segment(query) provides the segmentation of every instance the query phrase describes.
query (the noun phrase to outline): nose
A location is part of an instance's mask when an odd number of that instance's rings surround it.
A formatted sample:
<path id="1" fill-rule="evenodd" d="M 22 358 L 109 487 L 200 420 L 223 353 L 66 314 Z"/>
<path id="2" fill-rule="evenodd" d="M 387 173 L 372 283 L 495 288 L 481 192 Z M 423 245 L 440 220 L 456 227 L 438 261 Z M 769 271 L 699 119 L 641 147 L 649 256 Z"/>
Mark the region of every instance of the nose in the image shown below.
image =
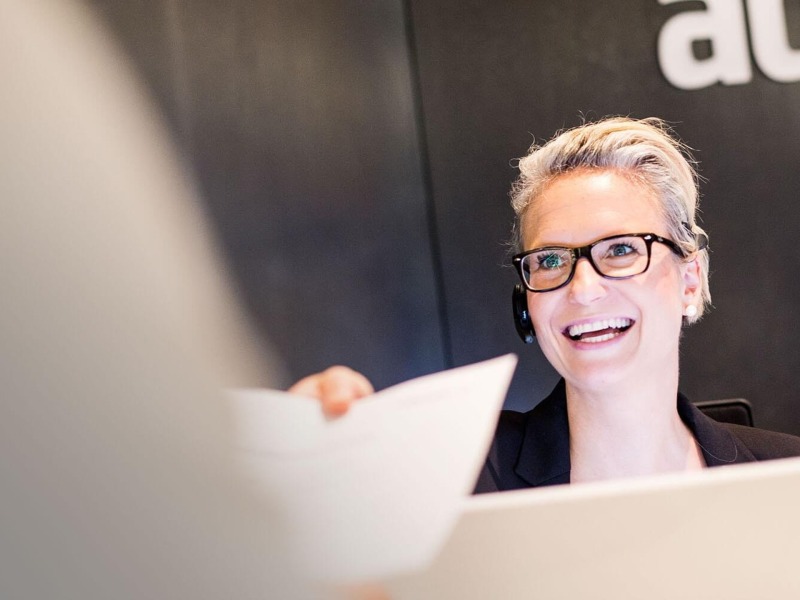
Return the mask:
<path id="1" fill-rule="evenodd" d="M 576 262 L 574 275 L 569 285 L 569 299 L 579 304 L 589 304 L 605 296 L 606 292 L 605 281 L 603 277 L 598 273 L 590 263 L 588 259 L 582 257 Z"/>

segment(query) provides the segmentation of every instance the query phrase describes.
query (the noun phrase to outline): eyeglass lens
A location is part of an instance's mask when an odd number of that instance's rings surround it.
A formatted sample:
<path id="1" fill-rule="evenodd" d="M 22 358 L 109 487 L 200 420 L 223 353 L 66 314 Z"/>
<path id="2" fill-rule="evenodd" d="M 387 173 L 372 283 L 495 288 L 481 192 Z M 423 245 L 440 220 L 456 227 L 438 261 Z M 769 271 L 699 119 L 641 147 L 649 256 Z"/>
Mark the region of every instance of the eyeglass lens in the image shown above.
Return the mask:
<path id="1" fill-rule="evenodd" d="M 603 276 L 613 278 L 625 278 L 640 274 L 647 269 L 649 257 L 649 245 L 643 238 L 634 236 L 624 236 L 600 241 L 591 246 L 591 261 L 596 271 Z M 521 270 L 529 286 L 535 290 L 548 290 L 556 287 L 568 280 L 572 273 L 578 256 L 578 251 L 574 249 L 555 247 L 551 247 L 523 256 Z"/>

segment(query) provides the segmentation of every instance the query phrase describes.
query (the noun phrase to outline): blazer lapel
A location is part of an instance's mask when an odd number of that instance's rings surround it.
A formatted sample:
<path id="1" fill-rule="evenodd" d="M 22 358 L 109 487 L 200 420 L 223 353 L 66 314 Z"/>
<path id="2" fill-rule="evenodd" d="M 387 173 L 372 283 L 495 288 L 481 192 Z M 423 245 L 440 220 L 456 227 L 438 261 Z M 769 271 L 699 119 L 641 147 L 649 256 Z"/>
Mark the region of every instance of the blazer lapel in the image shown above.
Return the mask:
<path id="1" fill-rule="evenodd" d="M 529 413 L 519 457 L 514 469 L 516 474 L 532 486 L 540 486 L 570 483 L 569 431 L 564 380 L 560 380 L 553 392 Z"/>
<path id="2" fill-rule="evenodd" d="M 724 425 L 707 416 L 684 396 L 679 393 L 677 401 L 678 411 L 681 418 L 693 433 L 703 453 L 706 464 L 710 467 L 719 466 L 736 463 L 749 462 L 756 460 L 754 455 L 742 444 L 737 444 L 735 437 Z"/>

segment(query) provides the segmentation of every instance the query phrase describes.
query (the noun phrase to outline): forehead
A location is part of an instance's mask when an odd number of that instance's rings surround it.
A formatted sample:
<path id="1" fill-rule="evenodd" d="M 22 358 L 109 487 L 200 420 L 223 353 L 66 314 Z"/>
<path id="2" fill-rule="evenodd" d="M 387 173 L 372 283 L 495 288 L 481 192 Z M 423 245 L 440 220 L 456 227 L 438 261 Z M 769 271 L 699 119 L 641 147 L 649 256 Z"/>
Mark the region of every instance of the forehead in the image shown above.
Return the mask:
<path id="1" fill-rule="evenodd" d="M 561 245 L 583 245 L 602 237 L 616 234 L 645 232 L 666 233 L 664 220 L 661 215 L 655 193 L 647 186 L 622 173 L 607 170 L 603 171 L 579 171 L 560 176 L 548 184 L 542 193 L 532 201 L 521 222 L 522 237 L 525 248 L 554 244 Z"/>

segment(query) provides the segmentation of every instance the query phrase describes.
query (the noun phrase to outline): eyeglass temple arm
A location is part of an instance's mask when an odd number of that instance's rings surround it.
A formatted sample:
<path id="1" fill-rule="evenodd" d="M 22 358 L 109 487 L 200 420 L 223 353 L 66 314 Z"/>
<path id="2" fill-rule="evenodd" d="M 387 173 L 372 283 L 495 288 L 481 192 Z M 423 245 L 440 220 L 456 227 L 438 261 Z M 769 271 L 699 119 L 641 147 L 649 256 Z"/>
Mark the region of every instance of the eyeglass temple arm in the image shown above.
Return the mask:
<path id="1" fill-rule="evenodd" d="M 707 248 L 709 243 L 709 237 L 704 233 L 696 233 L 695 236 L 695 242 L 697 247 L 697 251 L 703 250 Z"/>
<path id="2" fill-rule="evenodd" d="M 683 226 L 691 233 L 693 233 L 695 239 L 695 243 L 697 247 L 697 252 L 705 249 L 708 247 L 709 241 L 707 234 L 703 233 L 694 233 L 694 232 L 690 224 L 686 222 L 682 222 Z"/>

